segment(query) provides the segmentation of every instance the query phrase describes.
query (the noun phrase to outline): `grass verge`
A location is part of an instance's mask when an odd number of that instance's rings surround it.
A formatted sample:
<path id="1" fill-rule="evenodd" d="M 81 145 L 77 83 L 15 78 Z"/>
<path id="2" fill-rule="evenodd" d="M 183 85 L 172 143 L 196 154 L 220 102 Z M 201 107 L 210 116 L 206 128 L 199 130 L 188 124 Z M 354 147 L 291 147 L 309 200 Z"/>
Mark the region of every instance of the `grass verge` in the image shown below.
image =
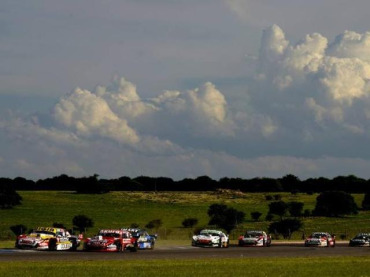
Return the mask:
<path id="1" fill-rule="evenodd" d="M 250 276 L 330 276 L 370 276 L 370 257 L 343 257 L 315 258 L 271 258 L 267 259 L 257 258 L 253 259 L 249 258 L 231 259 L 208 259 L 196 260 L 192 259 L 180 260 L 160 260 L 138 261 L 77 261 L 69 262 L 61 261 L 50 263 L 20 262 L 0 262 L 0 276 L 46 276 L 50 277 L 57 276 Z"/>

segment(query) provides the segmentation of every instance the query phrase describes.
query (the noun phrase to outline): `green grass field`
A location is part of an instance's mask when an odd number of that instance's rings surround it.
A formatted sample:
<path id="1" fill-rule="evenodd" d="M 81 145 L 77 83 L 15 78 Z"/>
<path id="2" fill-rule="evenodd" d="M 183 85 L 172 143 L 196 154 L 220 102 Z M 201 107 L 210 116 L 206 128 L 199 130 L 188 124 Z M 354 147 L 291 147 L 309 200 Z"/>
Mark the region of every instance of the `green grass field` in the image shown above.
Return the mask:
<path id="1" fill-rule="evenodd" d="M 69 262 L 61 261 L 50 263 L 20 262 L 0 262 L 0 276 L 46 276 L 50 277 L 57 276 L 213 276 L 298 276 L 302 277 L 309 276 L 344 276 L 348 277 L 353 276 L 370 276 L 370 256 L 365 257 L 344 257 L 312 258 L 267 258 L 211 259 L 213 258 L 198 260 L 191 259 L 181 260 L 149 260 L 142 261 L 138 260 L 132 261 L 81 261 Z"/>
<path id="2" fill-rule="evenodd" d="M 8 227 L 18 224 L 23 224 L 30 228 L 41 226 L 50 226 L 55 222 L 64 223 L 68 228 L 72 228 L 72 219 L 75 215 L 83 214 L 93 219 L 95 226 L 87 231 L 87 235 L 93 235 L 101 228 L 120 228 L 136 223 L 143 227 L 152 219 L 161 219 L 163 224 L 159 230 L 151 230 L 158 233 L 161 240 L 172 240 L 176 239 L 185 240 L 191 238 L 192 230 L 183 228 L 181 223 L 185 218 L 194 217 L 199 219 L 198 227 L 206 226 L 208 221 L 207 208 L 214 203 L 222 203 L 233 207 L 246 213 L 246 221 L 241 224 L 238 230 L 234 230 L 231 235 L 231 239 L 235 239 L 247 229 L 266 229 L 270 222 L 264 221 L 268 208 L 268 203 L 265 199 L 265 195 L 275 195 L 273 193 L 207 192 L 114 192 L 98 195 L 83 195 L 70 192 L 48 191 L 19 191 L 23 199 L 23 204 L 12 209 L 0 210 L 0 240 L 13 240 L 14 236 Z M 370 232 L 370 212 L 361 212 L 357 215 L 340 218 L 327 218 L 313 217 L 303 218 L 304 228 L 301 232 L 294 233 L 292 239 L 301 239 L 303 231 L 307 234 L 316 230 L 328 231 L 336 234 L 339 239 L 339 235 L 345 235 L 349 238 L 358 232 Z M 317 195 L 280 193 L 283 201 L 300 201 L 305 203 L 304 209 L 314 209 Z M 259 222 L 253 222 L 250 217 L 251 211 L 258 211 L 263 213 Z M 354 197 L 359 206 L 364 196 L 360 194 Z"/>

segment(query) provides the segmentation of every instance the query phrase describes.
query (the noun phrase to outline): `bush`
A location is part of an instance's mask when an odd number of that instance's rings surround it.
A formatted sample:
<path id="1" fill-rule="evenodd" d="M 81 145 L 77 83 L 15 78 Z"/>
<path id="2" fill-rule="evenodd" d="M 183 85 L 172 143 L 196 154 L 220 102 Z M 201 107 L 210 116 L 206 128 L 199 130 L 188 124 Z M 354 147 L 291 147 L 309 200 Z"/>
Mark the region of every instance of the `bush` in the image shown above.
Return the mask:
<path id="1" fill-rule="evenodd" d="M 13 186 L 9 183 L 5 181 L 1 182 L 0 183 L 0 209 L 9 209 L 14 207 L 12 206 L 20 205 L 21 203 L 22 198 L 15 190 Z"/>
<path id="2" fill-rule="evenodd" d="M 272 221 L 273 217 L 273 215 L 269 213 L 268 213 L 265 218 L 266 221 Z"/>
<path id="3" fill-rule="evenodd" d="M 209 225 L 215 225 L 218 227 L 222 228 L 228 233 L 230 233 L 239 223 L 243 222 L 245 217 L 245 213 L 237 210 L 233 208 L 230 208 L 225 205 L 221 204 L 213 204 L 209 207 L 208 214 L 210 217 Z"/>
<path id="4" fill-rule="evenodd" d="M 305 209 L 303 215 L 304 217 L 308 217 L 311 216 L 311 211 L 309 209 Z"/>
<path id="5" fill-rule="evenodd" d="M 93 220 L 88 217 L 84 215 L 77 215 L 73 218 L 72 223 L 75 229 L 76 229 L 81 233 L 86 232 L 84 231 L 88 230 L 86 229 L 94 226 L 94 224 Z"/>
<path id="6" fill-rule="evenodd" d="M 257 211 L 253 212 L 251 212 L 251 217 L 253 221 L 258 221 L 262 214 L 263 213 L 261 213 Z"/>
<path id="7" fill-rule="evenodd" d="M 266 195 L 265 198 L 266 201 L 272 201 L 273 199 L 274 198 L 270 195 Z"/>
<path id="8" fill-rule="evenodd" d="M 370 210 L 370 193 L 368 193 L 370 192 L 366 193 L 362 202 L 362 206 L 363 210 Z"/>
<path id="9" fill-rule="evenodd" d="M 294 217 L 298 217 L 302 215 L 302 214 L 304 203 L 300 202 L 297 202 L 293 201 L 288 203 L 288 208 L 290 215 Z"/>
<path id="10" fill-rule="evenodd" d="M 330 191 L 328 192 L 324 192 L 319 195 L 316 200 L 316 205 L 312 215 L 319 216 L 323 216 L 336 217 L 351 214 L 358 214 L 358 209 L 353 197 L 349 194 L 345 192 L 339 191 Z"/>
<path id="11" fill-rule="evenodd" d="M 147 225 L 146 223 L 145 228 L 150 229 L 154 229 L 158 230 L 159 228 L 162 224 L 162 223 L 161 219 L 154 219 L 156 220 L 151 220 Z"/>
<path id="12" fill-rule="evenodd" d="M 285 239 L 290 238 L 292 233 L 299 230 L 303 226 L 302 222 L 298 219 L 285 219 L 278 222 L 274 222 L 269 225 L 268 230 L 270 233 L 281 234 Z"/>
<path id="13" fill-rule="evenodd" d="M 198 222 L 198 219 L 194 218 L 188 218 L 184 219 L 182 223 L 183 227 L 187 228 L 191 228 L 195 226 Z"/>
<path id="14" fill-rule="evenodd" d="M 282 220 L 282 218 L 286 213 L 288 209 L 288 204 L 287 204 L 283 201 L 274 201 L 276 202 L 271 202 L 269 205 L 269 214 L 273 214 L 278 215 Z"/>
<path id="15" fill-rule="evenodd" d="M 17 236 L 18 236 L 27 232 L 27 228 L 26 226 L 22 224 L 17 224 L 19 225 L 14 225 L 10 227 L 10 230 Z"/>
<path id="16" fill-rule="evenodd" d="M 54 222 L 52 226 L 53 227 L 58 228 L 62 228 L 67 229 L 63 223 Z"/>

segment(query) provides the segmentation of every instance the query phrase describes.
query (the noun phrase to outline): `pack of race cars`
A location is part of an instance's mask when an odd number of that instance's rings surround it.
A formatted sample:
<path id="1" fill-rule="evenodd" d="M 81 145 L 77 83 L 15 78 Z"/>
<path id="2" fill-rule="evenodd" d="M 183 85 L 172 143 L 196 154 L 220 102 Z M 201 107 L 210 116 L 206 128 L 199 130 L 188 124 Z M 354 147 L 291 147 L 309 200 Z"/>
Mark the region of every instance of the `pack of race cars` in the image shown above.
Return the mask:
<path id="1" fill-rule="evenodd" d="M 119 252 L 128 251 L 135 252 L 139 249 L 149 249 L 153 250 L 158 235 L 151 235 L 145 230 L 134 228 L 108 229 L 101 229 L 96 236 L 90 237 L 84 239 L 82 235 L 76 236 L 70 234 L 65 228 L 47 227 L 38 227 L 27 234 L 22 234 L 16 238 L 15 247 L 21 249 L 52 250 L 50 251 L 63 250 L 75 251 L 81 244 L 84 251 L 111 252 Z M 211 229 L 204 229 L 192 237 L 191 245 L 195 247 L 211 247 L 226 248 L 230 246 L 229 236 L 222 231 Z M 256 230 L 247 230 L 244 235 L 239 236 L 237 246 L 244 247 L 267 247 L 271 246 L 271 236 L 264 231 Z M 317 247 L 336 247 L 335 236 L 327 232 L 314 232 L 305 239 L 304 246 L 308 247 L 312 246 Z M 349 246 L 370 246 L 370 233 L 359 233 L 349 242 Z"/>

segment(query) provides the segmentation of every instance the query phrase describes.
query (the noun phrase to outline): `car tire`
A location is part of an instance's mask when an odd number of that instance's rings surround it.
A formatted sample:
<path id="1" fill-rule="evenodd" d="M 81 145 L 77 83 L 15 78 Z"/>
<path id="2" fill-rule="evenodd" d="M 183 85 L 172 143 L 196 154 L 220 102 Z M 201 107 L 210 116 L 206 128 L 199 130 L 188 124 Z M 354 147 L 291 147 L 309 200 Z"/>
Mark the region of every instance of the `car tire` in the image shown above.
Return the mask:
<path id="1" fill-rule="evenodd" d="M 75 238 L 71 238 L 69 239 L 72 244 L 71 248 L 69 249 L 72 251 L 76 251 L 77 249 L 77 242 Z"/>
<path id="2" fill-rule="evenodd" d="M 48 250 L 52 251 L 56 251 L 57 249 L 57 240 L 54 238 L 53 238 L 49 240 L 48 246 Z"/>

